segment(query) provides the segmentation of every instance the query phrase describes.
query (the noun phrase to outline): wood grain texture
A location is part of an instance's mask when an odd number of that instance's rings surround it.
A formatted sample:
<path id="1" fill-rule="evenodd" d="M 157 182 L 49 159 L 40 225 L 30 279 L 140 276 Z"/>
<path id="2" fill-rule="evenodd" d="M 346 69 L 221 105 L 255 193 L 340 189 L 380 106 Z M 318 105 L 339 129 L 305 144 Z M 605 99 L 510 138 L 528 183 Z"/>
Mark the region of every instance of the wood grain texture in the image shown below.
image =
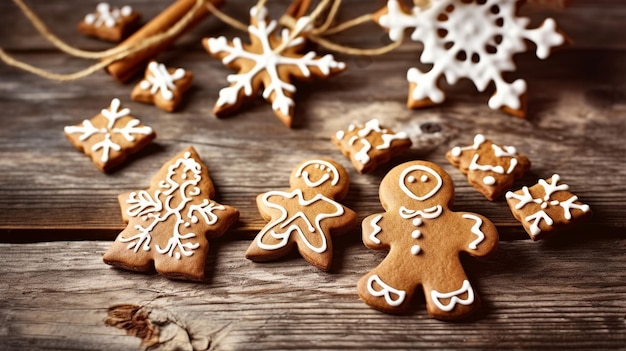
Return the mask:
<path id="1" fill-rule="evenodd" d="M 573 0 L 570 8 L 560 12 L 541 8 L 523 9 L 537 23 L 546 16 L 554 16 L 574 43 L 541 62 L 531 52 L 516 56 L 518 71 L 505 76 L 526 79 L 529 87 L 529 117 L 521 120 L 486 107 L 491 90 L 479 94 L 468 80 L 446 88 L 447 100 L 442 106 L 416 111 L 406 110 L 406 70 L 417 64 L 421 44 L 408 42 L 390 54 L 369 58 L 336 55 L 348 64 L 348 70 L 332 79 L 297 85 L 295 128 L 287 129 L 273 114 L 269 105 L 260 98 L 230 118 L 215 119 L 210 112 L 230 70 L 204 52 L 199 41 L 203 36 L 246 36 L 211 17 L 182 37 L 175 46 L 157 57 L 168 65 L 190 69 L 196 78 L 178 113 L 170 113 L 129 100 L 133 84 L 120 85 L 104 72 L 70 83 L 54 83 L 0 64 L 0 243 L 0 349 L 111 350 L 138 349 L 140 340 L 102 323 L 110 306 L 124 303 L 150 306 L 170 312 L 186 322 L 229 331 L 215 348 L 226 350 L 333 349 L 624 349 L 626 345 L 626 184 L 626 81 L 626 4 L 616 0 Z M 462 260 L 485 303 L 480 314 L 470 321 L 452 324 L 427 317 L 421 297 L 408 316 L 390 316 L 374 311 L 357 299 L 356 281 L 386 256 L 363 247 L 358 228 L 335 243 L 335 262 L 329 274 L 319 271 L 295 256 L 275 263 L 255 264 L 242 257 L 251 237 L 265 225 L 255 206 L 255 196 L 266 191 L 287 188 L 291 168 L 307 157 L 324 156 L 343 164 L 351 176 L 351 190 L 343 203 L 363 218 L 382 209 L 378 197 L 378 183 L 392 166 L 416 158 L 436 162 L 452 175 L 456 189 L 455 209 L 484 214 L 497 225 L 502 240 L 499 252 L 485 261 Z M 148 187 L 150 178 L 166 161 L 192 144 L 208 167 L 217 190 L 216 201 L 236 207 L 242 212 L 239 224 L 222 239 L 212 244 L 207 267 L 208 277 L 202 284 L 171 281 L 154 274 L 142 275 L 112 269 L 101 262 L 101 255 L 124 227 L 116 195 Z M 589 222 L 546 242 L 531 242 L 502 199 L 491 203 L 469 185 L 463 174 L 446 162 L 443 154 L 453 146 L 470 143 L 475 133 L 482 133 L 499 143 L 514 145 L 532 160 L 531 172 L 515 186 L 530 185 L 557 172 L 579 198 L 590 205 L 595 215 Z M 105 175 L 63 138 L 63 127 L 93 116 L 116 96 L 158 134 L 156 141 L 116 171 Z M 354 121 L 364 122 L 373 117 L 413 138 L 412 150 L 370 174 L 361 176 L 330 142 L 330 136 Z M 61 54 L 42 39 L 10 1 L 0 1 L 0 47 L 36 66 L 69 74 L 93 63 Z M 27 1 L 59 37 L 80 48 L 102 50 L 110 45 L 78 35 L 73 24 L 94 8 L 98 0 Z M 389 42 L 377 26 L 367 25 L 332 38 L 338 42 L 355 47 L 379 47 Z M 385 1 L 344 0 L 339 22 L 381 8 Z M 128 0 L 147 20 L 169 5 L 171 0 Z M 251 1 L 229 0 L 223 10 L 245 22 Z M 268 1 L 271 13 L 279 17 L 290 1 Z M 419 126 L 436 126 L 437 133 L 424 135 Z"/>
<path id="2" fill-rule="evenodd" d="M 108 306 L 127 303 L 163 309 L 186 321 L 203 321 L 215 328 L 228 326 L 228 334 L 216 347 L 220 350 L 338 349 L 415 349 L 420 348 L 525 349 L 566 348 L 596 349 L 622 347 L 626 344 L 624 299 L 626 292 L 624 267 L 626 246 L 623 240 L 579 236 L 558 242 L 511 241 L 503 243 L 497 254 L 486 260 L 463 260 L 485 303 L 480 314 L 475 320 L 463 323 L 450 323 L 433 320 L 426 315 L 422 297 L 416 299 L 414 311 L 405 316 L 391 316 L 373 310 L 359 300 L 355 288 L 356 280 L 383 257 L 380 253 L 366 249 L 354 238 L 341 241 L 337 247 L 343 255 L 333 273 L 324 273 L 298 259 L 258 265 L 243 258 L 248 241 L 221 240 L 213 245 L 208 263 L 210 276 L 203 284 L 171 281 L 160 276 L 137 274 L 118 270 L 102 264 L 100 257 L 109 244 L 89 242 L 62 242 L 35 244 L 1 244 L 4 260 L 1 267 L 0 336 L 7 349 L 21 349 L 25 347 L 82 350 L 104 350 L 135 349 L 139 340 L 103 323 Z M 604 253 L 590 259 L 589 251 Z"/>

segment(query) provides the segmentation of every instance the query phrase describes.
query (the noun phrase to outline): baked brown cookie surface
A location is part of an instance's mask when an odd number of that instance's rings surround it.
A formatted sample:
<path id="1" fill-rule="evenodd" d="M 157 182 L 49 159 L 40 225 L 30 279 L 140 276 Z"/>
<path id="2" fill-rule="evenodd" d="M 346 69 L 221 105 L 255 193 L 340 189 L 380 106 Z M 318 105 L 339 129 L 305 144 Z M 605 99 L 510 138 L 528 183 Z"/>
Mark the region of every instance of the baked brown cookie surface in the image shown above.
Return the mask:
<path id="1" fill-rule="evenodd" d="M 349 177 L 344 168 L 332 160 L 321 158 L 313 158 L 301 162 L 293 171 L 290 178 L 290 189 L 266 192 L 257 197 L 257 206 L 263 218 L 270 221 L 255 238 L 246 252 L 246 258 L 259 262 L 271 261 L 282 257 L 297 249 L 303 258 L 311 264 L 323 270 L 331 269 L 333 250 L 331 235 L 341 235 L 357 225 L 357 216 L 355 212 L 337 202 L 345 197 L 349 188 Z"/>
<path id="2" fill-rule="evenodd" d="M 436 164 L 424 161 L 411 161 L 393 168 L 383 179 L 380 186 L 380 199 L 385 212 L 372 215 L 364 219 L 362 225 L 362 239 L 367 248 L 390 251 L 385 259 L 374 269 L 360 279 L 357 286 L 359 297 L 373 308 L 390 313 L 406 313 L 410 308 L 417 290 L 421 286 L 425 296 L 428 313 L 435 318 L 447 320 L 463 318 L 475 312 L 481 301 L 466 275 L 459 259 L 459 254 L 463 252 L 473 257 L 482 257 L 494 252 L 498 243 L 498 233 L 494 224 L 481 215 L 467 212 L 452 212 L 449 208 L 455 195 L 452 181 L 448 174 Z"/>
<path id="3" fill-rule="evenodd" d="M 118 235 L 115 241 L 103 256 L 103 261 L 108 264 L 125 269 L 143 272 L 151 270 L 153 266 L 158 273 L 172 279 L 203 280 L 207 255 L 209 248 L 208 239 L 219 237 L 239 219 L 239 211 L 232 207 L 219 204 L 211 199 L 214 195 L 214 188 L 207 169 L 193 148 L 189 147 L 164 165 L 152 179 L 148 189 L 122 194 L 118 198 L 127 227 Z"/>

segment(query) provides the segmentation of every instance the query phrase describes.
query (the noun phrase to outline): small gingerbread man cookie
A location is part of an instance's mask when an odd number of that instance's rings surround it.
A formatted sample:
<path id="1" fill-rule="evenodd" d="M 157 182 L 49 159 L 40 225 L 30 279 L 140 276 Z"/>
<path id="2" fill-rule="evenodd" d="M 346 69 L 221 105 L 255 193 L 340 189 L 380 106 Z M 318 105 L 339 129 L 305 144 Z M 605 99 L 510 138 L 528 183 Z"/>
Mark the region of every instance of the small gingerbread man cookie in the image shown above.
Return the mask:
<path id="1" fill-rule="evenodd" d="M 155 61 L 151 61 L 146 68 L 144 79 L 137 84 L 131 93 L 131 99 L 137 101 L 154 105 L 168 112 L 173 112 L 182 100 L 182 94 L 190 88 L 193 76 L 191 72 L 180 68 L 168 68 L 164 65 Z"/>
<path id="2" fill-rule="evenodd" d="M 112 42 L 118 42 L 127 37 L 135 30 L 139 27 L 141 18 L 140 14 L 133 10 L 131 6 L 124 6 L 120 8 L 114 7 L 105 2 L 98 4 L 94 13 L 87 14 L 78 25 L 78 31 L 86 35 Z"/>
<path id="3" fill-rule="evenodd" d="M 239 219 L 239 213 L 237 209 L 212 201 L 215 191 L 207 169 L 193 148 L 189 147 L 164 165 L 153 178 L 148 189 L 122 194 L 118 198 L 127 227 L 123 230 L 103 257 L 104 263 L 125 269 L 142 272 L 151 270 L 153 265 L 157 272 L 169 278 L 199 281 L 203 279 L 209 246 L 208 239 L 219 237 Z"/>
<path id="4" fill-rule="evenodd" d="M 468 279 L 459 260 L 459 253 L 464 252 L 474 257 L 486 256 L 495 250 L 499 241 L 497 229 L 489 220 L 478 214 L 463 212 L 453 212 L 449 210 L 454 196 L 454 188 L 451 178 L 443 169 L 432 163 L 424 161 L 411 161 L 394 168 L 381 180 L 380 197 L 385 212 L 369 216 L 363 222 L 363 243 L 370 248 L 380 250 L 389 250 L 387 257 L 373 270 L 358 281 L 358 293 L 362 300 L 374 308 L 389 313 L 403 313 L 408 311 L 416 289 L 421 286 L 425 294 L 428 313 L 438 319 L 456 319 L 464 317 L 475 311 L 479 304 L 479 299 Z"/>
<path id="5" fill-rule="evenodd" d="M 480 192 L 489 200 L 492 201 L 498 198 L 513 185 L 514 181 L 521 178 L 530 168 L 531 163 L 527 157 L 518 153 L 517 149 L 513 146 L 504 146 L 498 145 L 487 139 L 481 134 L 477 134 L 472 145 L 464 147 L 453 147 L 446 155 L 446 159 L 453 165 L 459 168 L 463 173 L 467 175 L 469 183 Z"/>
<path id="6" fill-rule="evenodd" d="M 392 130 L 381 126 L 378 119 L 373 119 L 362 125 L 350 124 L 347 130 L 341 130 L 331 137 L 332 143 L 338 147 L 345 156 L 349 158 L 357 171 L 362 174 L 370 172 L 380 165 L 386 163 L 393 157 L 405 151 L 411 147 L 412 143 L 406 132 L 402 132 L 396 133 Z"/>
<path id="7" fill-rule="evenodd" d="M 284 256 L 297 248 L 303 258 L 313 265 L 323 270 L 327 270 L 331 267 L 333 251 L 331 236 L 345 233 L 357 225 L 357 216 L 353 211 L 337 202 L 345 197 L 349 188 L 349 176 L 342 166 L 328 159 L 316 158 L 303 161 L 293 171 L 290 178 L 290 189 L 282 191 L 271 191 L 257 196 L 257 205 L 262 216 L 269 222 L 256 237 L 246 252 L 246 258 L 259 262 L 270 261 Z"/>
<path id="8" fill-rule="evenodd" d="M 64 132 L 68 140 L 79 150 L 90 156 L 95 165 L 101 170 L 107 172 L 119 165 L 131 154 L 137 152 L 150 143 L 157 136 L 152 128 L 144 125 L 137 119 L 131 115 L 130 109 L 123 108 L 119 99 L 114 98 L 108 109 L 102 109 L 98 115 L 77 125 L 64 127 Z"/>
<path id="9" fill-rule="evenodd" d="M 559 174 L 555 174 L 548 180 L 539 180 L 537 184 L 529 188 L 525 186 L 520 190 L 513 192 L 510 191 L 506 193 L 507 202 L 514 216 L 522 223 L 524 228 L 530 236 L 532 240 L 538 240 L 555 233 L 562 229 L 572 222 L 579 221 L 591 214 L 590 206 L 579 201 L 577 196 L 568 191 L 570 187 L 566 184 L 559 184 L 560 178 Z"/>

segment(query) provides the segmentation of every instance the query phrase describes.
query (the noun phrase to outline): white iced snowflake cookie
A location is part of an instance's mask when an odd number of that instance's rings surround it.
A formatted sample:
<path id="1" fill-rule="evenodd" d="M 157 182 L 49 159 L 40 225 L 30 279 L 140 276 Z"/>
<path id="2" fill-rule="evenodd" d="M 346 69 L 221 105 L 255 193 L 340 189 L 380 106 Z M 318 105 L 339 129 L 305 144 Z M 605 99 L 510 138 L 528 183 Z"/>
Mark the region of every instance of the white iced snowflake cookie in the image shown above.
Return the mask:
<path id="1" fill-rule="evenodd" d="M 306 41 L 306 31 L 291 40 L 289 29 L 283 29 L 278 36 L 276 33 L 277 21 L 267 21 L 267 10 L 263 7 L 259 9 L 253 7 L 250 12 L 252 22 L 248 28 L 251 44 L 242 44 L 241 38 L 235 38 L 230 42 L 224 37 L 203 39 L 203 44 L 206 50 L 213 56 L 221 60 L 228 67 L 238 70 L 237 74 L 228 75 L 227 80 L 231 85 L 220 90 L 213 112 L 218 117 L 236 110 L 246 98 L 256 97 L 262 90 L 262 97 L 271 103 L 274 114 L 287 126 L 291 128 L 295 104 L 293 99 L 296 89 L 291 80 L 308 80 L 314 77 L 322 78 L 330 76 L 345 69 L 345 63 L 335 61 L 334 57 L 329 54 L 321 57 L 312 52 L 300 53 Z M 275 52 L 278 47 L 285 47 L 281 52 Z M 306 23 L 303 16 L 298 23 Z"/>
<path id="2" fill-rule="evenodd" d="M 145 76 L 135 87 L 131 93 L 131 99 L 141 102 L 152 104 L 168 112 L 173 112 L 181 102 L 183 94 L 190 88 L 193 76 L 190 71 L 179 68 L 167 68 L 164 64 L 152 61 L 146 66 Z"/>
<path id="3" fill-rule="evenodd" d="M 515 71 L 514 55 L 527 50 L 525 40 L 533 42 L 536 46 L 536 55 L 541 59 L 548 58 L 551 48 L 565 44 L 565 37 L 557 31 L 555 21 L 549 17 L 539 27 L 532 29 L 527 28 L 530 19 L 517 16 L 517 10 L 522 0 L 494 0 L 472 1 L 448 0 L 431 0 L 430 6 L 423 8 L 415 6 L 409 11 L 403 8 L 398 0 L 388 0 L 387 7 L 378 12 L 375 17 L 377 22 L 389 31 L 390 38 L 395 41 L 401 40 L 406 29 L 412 29 L 411 40 L 423 42 L 424 48 L 420 58 L 421 63 L 434 65 L 426 72 L 413 67 L 406 73 L 409 86 L 408 107 L 415 108 L 442 103 L 446 97 L 439 85 L 440 78 L 444 77 L 449 84 L 454 84 L 461 78 L 469 78 L 480 92 L 484 91 L 492 81 L 495 86 L 495 92 L 488 102 L 491 109 L 502 109 L 515 116 L 524 117 L 526 109 L 525 102 L 527 88 L 525 80 L 519 79 L 509 83 L 502 76 L 503 72 Z"/>
<path id="4" fill-rule="evenodd" d="M 546 180 L 542 179 L 535 185 L 530 188 L 526 187 L 514 192 L 510 191 L 506 193 L 506 198 L 513 214 L 522 224 L 532 240 L 538 240 L 555 233 L 574 222 L 576 222 L 591 214 L 589 205 L 581 203 L 576 195 L 569 192 L 569 185 L 560 182 L 560 175 L 554 174 L 551 178 Z"/>
<path id="5" fill-rule="evenodd" d="M 157 272 L 170 278 L 193 280 L 203 279 L 209 245 L 208 240 L 222 235 L 239 219 L 239 213 L 237 209 L 212 201 L 215 191 L 207 169 L 193 148 L 189 147 L 164 165 L 152 179 L 149 188 L 120 195 L 118 198 L 127 227 L 121 232 L 103 257 L 105 263 L 118 267 L 135 271 L 148 271 L 154 266 Z"/>
<path id="6" fill-rule="evenodd" d="M 64 127 L 64 132 L 69 141 L 79 150 L 90 156 L 95 165 L 102 171 L 109 171 L 123 162 L 129 155 L 138 151 L 147 145 L 156 137 L 156 133 L 149 127 L 144 125 L 137 119 L 131 115 L 130 109 L 122 107 L 119 99 L 115 98 L 111 101 L 110 107 L 102 110 L 98 115 L 77 125 Z"/>
<path id="7" fill-rule="evenodd" d="M 78 25 L 78 31 L 86 35 L 113 42 L 118 42 L 125 38 L 138 28 L 140 22 L 141 16 L 129 6 L 124 6 L 120 8 L 112 6 L 106 2 L 102 2 L 97 5 L 95 12 L 86 15 Z"/>

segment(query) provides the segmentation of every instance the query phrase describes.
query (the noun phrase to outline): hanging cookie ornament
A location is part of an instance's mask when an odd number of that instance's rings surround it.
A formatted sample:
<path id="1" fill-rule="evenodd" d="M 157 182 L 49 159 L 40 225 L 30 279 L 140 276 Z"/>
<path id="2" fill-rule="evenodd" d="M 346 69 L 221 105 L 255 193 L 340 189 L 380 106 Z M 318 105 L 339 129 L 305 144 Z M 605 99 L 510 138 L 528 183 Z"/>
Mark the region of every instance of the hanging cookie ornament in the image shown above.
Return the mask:
<path id="1" fill-rule="evenodd" d="M 446 96 L 438 84 L 442 75 L 449 84 L 454 84 L 461 78 L 469 78 L 480 92 L 484 91 L 492 81 L 495 86 L 495 93 L 489 100 L 489 108 L 494 109 L 502 109 L 508 113 L 518 117 L 525 117 L 527 86 L 523 79 L 517 79 L 510 84 L 502 76 L 503 72 L 516 70 L 512 56 L 527 50 L 525 40 L 533 42 L 536 46 L 536 56 L 541 59 L 548 58 L 551 48 L 565 44 L 565 37 L 557 31 L 555 21 L 549 17 L 538 28 L 528 29 L 529 19 L 518 16 L 518 9 L 523 1 L 517 0 L 432 0 L 425 6 L 415 6 L 409 11 L 404 8 L 398 0 L 388 0 L 387 6 L 375 15 L 375 21 L 388 31 L 392 41 L 402 41 L 404 30 L 412 29 L 411 39 L 423 43 L 424 48 L 419 61 L 424 64 L 431 64 L 432 68 L 427 73 L 417 68 L 408 69 L 407 78 L 410 85 L 407 106 L 411 108 L 418 108 L 442 103 Z"/>
<path id="2" fill-rule="evenodd" d="M 251 44 L 242 44 L 242 40 L 237 37 L 230 42 L 224 37 L 203 39 L 203 46 L 213 56 L 221 60 L 226 66 L 237 70 L 238 72 L 227 77 L 230 86 L 220 90 L 213 112 L 219 117 L 234 111 L 239 108 L 246 98 L 255 97 L 262 90 L 262 97 L 271 103 L 274 113 L 286 126 L 291 127 L 294 114 L 294 96 L 296 89 L 291 80 L 307 80 L 314 77 L 325 78 L 345 70 L 345 64 L 337 61 L 330 53 L 321 57 L 312 51 L 301 53 L 307 41 L 307 31 L 312 30 L 312 16 L 302 16 L 298 18 L 293 29 L 284 28 L 277 34 L 277 21 L 267 19 L 267 8 L 258 5 L 251 8 L 248 30 Z"/>

